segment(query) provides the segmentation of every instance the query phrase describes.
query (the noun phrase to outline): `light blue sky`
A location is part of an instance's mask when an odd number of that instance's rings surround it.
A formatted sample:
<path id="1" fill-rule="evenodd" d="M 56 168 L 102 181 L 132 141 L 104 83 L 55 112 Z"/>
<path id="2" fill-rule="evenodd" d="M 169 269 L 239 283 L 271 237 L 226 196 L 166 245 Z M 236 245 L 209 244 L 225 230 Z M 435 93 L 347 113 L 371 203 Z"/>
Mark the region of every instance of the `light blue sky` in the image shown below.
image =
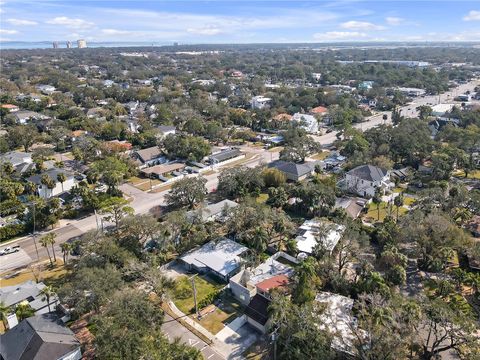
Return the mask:
<path id="1" fill-rule="evenodd" d="M 332 1 L 127 1 L 50 1 L 40 0 L 22 1 L 0 1 L 0 39 L 4 41 L 32 41 L 73 40 L 84 38 L 90 41 L 142 41 L 160 43 L 248 43 L 271 42 L 327 42 L 352 41 L 480 41 L 480 1 L 358 1 L 354 0 Z"/>

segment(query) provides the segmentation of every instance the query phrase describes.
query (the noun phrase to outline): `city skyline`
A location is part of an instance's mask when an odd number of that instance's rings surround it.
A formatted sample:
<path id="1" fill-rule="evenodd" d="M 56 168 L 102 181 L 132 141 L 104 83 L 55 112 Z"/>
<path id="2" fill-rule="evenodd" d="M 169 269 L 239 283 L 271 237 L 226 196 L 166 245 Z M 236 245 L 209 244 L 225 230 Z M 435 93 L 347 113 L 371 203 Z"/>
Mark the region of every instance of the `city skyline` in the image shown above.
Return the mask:
<path id="1" fill-rule="evenodd" d="M 80 4 L 72 1 L 4 1 L 0 2 L 0 41 L 58 41 L 84 39 L 90 42 L 127 41 L 171 43 L 251 43 L 328 42 L 357 41 L 361 42 L 416 41 L 480 41 L 480 8 L 476 2 L 470 1 L 457 2 L 449 1 L 437 1 L 433 7 L 431 1 L 404 1 L 390 2 L 349 0 L 345 1 L 297 1 L 248 1 L 244 2 L 222 1 L 142 1 L 138 2 L 86 1 Z"/>

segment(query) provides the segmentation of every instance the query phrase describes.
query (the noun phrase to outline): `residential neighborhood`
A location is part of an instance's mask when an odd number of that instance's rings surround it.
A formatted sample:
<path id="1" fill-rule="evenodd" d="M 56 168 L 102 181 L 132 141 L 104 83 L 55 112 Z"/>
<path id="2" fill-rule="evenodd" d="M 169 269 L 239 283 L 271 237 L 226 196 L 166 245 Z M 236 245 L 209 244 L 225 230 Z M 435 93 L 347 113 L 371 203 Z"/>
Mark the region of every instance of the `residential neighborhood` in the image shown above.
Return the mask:
<path id="1" fill-rule="evenodd" d="M 480 59 L 478 47 L 463 44 L 430 46 L 337 46 L 308 44 L 146 45 L 127 51 L 122 47 L 87 47 L 87 36 L 74 48 L 2 49 L 0 81 L 0 256 L 0 358 L 9 359 L 333 359 L 476 359 L 479 353 L 480 263 Z"/>

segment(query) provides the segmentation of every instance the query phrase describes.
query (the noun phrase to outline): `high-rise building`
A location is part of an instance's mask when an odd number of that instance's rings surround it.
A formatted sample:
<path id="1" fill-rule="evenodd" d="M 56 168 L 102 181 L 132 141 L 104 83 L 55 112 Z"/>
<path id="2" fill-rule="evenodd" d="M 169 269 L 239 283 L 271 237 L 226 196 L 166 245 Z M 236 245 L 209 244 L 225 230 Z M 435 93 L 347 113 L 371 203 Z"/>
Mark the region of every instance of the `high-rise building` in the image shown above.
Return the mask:
<path id="1" fill-rule="evenodd" d="M 66 47 L 69 48 L 73 47 L 72 46 L 72 43 L 69 41 L 66 42 Z"/>
<path id="2" fill-rule="evenodd" d="M 86 40 L 82 39 L 78 39 L 80 40 L 77 40 L 77 44 L 78 48 L 86 48 L 87 46 Z"/>
<path id="3" fill-rule="evenodd" d="M 58 47 L 58 42 L 53 42 L 52 44 L 54 49 L 57 49 Z"/>

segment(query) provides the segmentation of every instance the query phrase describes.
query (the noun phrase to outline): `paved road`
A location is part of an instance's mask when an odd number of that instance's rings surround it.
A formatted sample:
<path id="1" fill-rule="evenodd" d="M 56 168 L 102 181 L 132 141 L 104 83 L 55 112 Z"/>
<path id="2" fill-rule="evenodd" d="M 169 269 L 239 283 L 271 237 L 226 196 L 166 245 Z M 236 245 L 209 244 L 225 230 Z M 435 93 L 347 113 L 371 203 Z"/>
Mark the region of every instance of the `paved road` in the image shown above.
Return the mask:
<path id="1" fill-rule="evenodd" d="M 414 118 L 418 116 L 418 112 L 416 108 L 423 105 L 435 105 L 439 103 L 455 103 L 459 105 L 462 103 L 453 101 L 454 97 L 464 93 L 468 90 L 472 92 L 475 87 L 480 85 L 480 80 L 474 80 L 466 84 L 463 84 L 451 90 L 440 95 L 435 95 L 415 98 L 411 103 L 404 106 L 399 109 L 402 116 L 409 118 Z M 391 111 L 384 111 L 367 118 L 365 122 L 353 125 L 354 127 L 363 131 L 364 131 L 377 126 L 383 123 L 391 124 Z M 313 138 L 322 145 L 331 145 L 336 139 L 336 131 L 323 135 L 312 135 Z M 387 120 L 383 121 L 383 115 L 387 114 Z"/>
<path id="2" fill-rule="evenodd" d="M 161 328 L 171 342 L 176 338 L 180 338 L 182 342 L 188 345 L 195 347 L 201 351 L 205 360 L 225 360 L 225 357 L 223 356 L 194 334 L 184 327 L 169 315 L 165 313 L 164 323 Z"/>
<path id="3" fill-rule="evenodd" d="M 29 236 L 10 242 L 9 244 L 19 245 L 23 251 L 0 258 L 0 271 L 5 271 L 26 266 L 39 260 L 46 260 L 48 257 L 46 249 L 39 245 L 38 240 L 42 234 L 37 234 L 36 238 L 37 242 L 36 247 L 33 237 Z M 151 208 L 158 206 L 165 205 L 165 196 L 169 190 L 157 193 L 150 193 L 144 192 L 128 184 L 124 184 L 119 187 L 126 195 L 133 197 L 133 201 L 129 204 L 134 210 L 136 214 L 147 214 Z M 81 235 L 86 232 L 97 228 L 97 218 L 93 215 L 77 220 L 73 220 L 58 228 L 52 231 L 57 235 L 56 239 L 55 250 L 56 256 L 62 257 L 61 252 L 60 245 L 70 239 Z M 278 159 L 278 153 L 269 152 L 261 148 L 255 148 L 242 146 L 242 150 L 254 156 L 243 164 L 252 168 L 262 163 L 268 163 L 274 160 Z M 219 171 L 204 177 L 207 179 L 206 188 L 211 192 L 217 188 Z M 99 215 L 98 220 L 101 224 L 101 216 Z"/>

